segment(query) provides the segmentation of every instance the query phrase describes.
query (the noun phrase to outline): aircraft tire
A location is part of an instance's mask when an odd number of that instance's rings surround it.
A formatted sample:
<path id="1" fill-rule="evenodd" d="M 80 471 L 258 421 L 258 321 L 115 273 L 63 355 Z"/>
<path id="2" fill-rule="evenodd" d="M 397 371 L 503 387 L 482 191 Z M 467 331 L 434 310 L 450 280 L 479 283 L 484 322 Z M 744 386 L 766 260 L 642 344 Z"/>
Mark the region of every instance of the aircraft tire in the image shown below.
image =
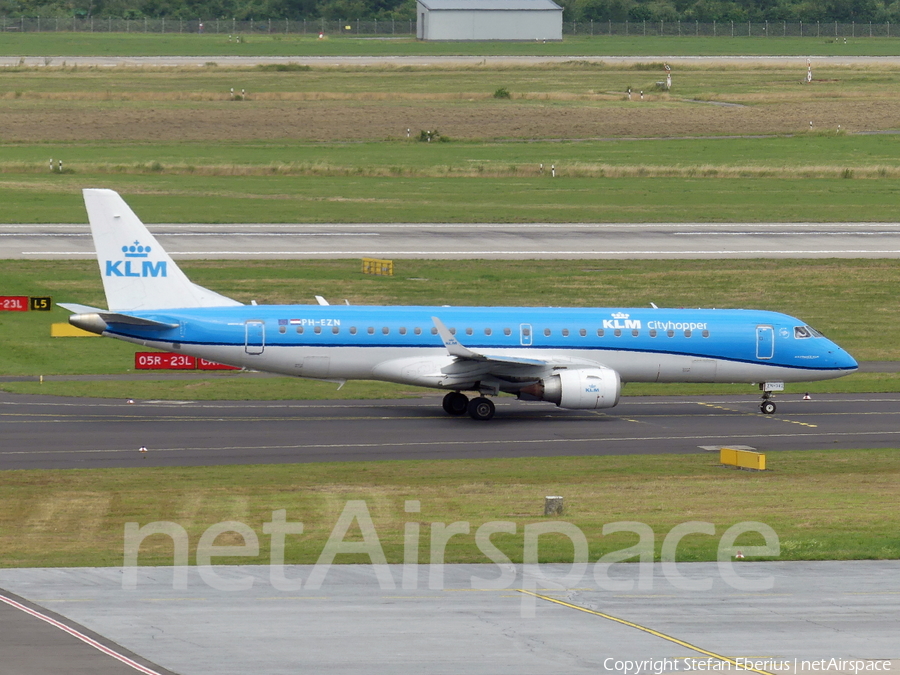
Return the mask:
<path id="1" fill-rule="evenodd" d="M 760 406 L 760 411 L 764 414 L 770 415 L 775 413 L 776 409 L 775 403 L 768 401 L 764 401 Z"/>
<path id="2" fill-rule="evenodd" d="M 450 392 L 443 397 L 442 406 L 445 412 L 452 416 L 458 416 L 466 414 L 468 409 L 469 399 L 463 394 L 459 392 Z"/>
<path id="3" fill-rule="evenodd" d="M 490 399 L 483 397 L 479 397 L 469 401 L 468 406 L 468 413 L 472 419 L 476 420 L 485 421 L 489 420 L 495 415 L 495 407 L 493 403 Z"/>

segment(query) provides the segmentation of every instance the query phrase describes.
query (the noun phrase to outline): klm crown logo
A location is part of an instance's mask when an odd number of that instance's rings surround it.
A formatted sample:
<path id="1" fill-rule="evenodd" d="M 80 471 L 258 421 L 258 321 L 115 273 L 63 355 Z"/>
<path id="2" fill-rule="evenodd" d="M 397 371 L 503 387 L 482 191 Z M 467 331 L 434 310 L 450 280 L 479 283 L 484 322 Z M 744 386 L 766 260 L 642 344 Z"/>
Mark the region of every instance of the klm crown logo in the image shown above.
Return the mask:
<path id="1" fill-rule="evenodd" d="M 122 251 L 125 255 L 126 258 L 147 258 L 151 250 L 151 246 L 142 246 L 139 241 L 136 240 L 132 246 L 122 246 Z"/>
<path id="2" fill-rule="evenodd" d="M 630 315 L 628 313 L 618 312 L 617 313 L 613 313 L 612 316 L 615 319 L 628 319 Z"/>
<path id="3" fill-rule="evenodd" d="M 153 247 L 141 245 L 137 240 L 131 245 L 122 246 L 121 250 L 125 260 L 107 260 L 105 267 L 105 276 L 110 277 L 167 277 L 167 261 L 153 261 L 148 259 Z"/>

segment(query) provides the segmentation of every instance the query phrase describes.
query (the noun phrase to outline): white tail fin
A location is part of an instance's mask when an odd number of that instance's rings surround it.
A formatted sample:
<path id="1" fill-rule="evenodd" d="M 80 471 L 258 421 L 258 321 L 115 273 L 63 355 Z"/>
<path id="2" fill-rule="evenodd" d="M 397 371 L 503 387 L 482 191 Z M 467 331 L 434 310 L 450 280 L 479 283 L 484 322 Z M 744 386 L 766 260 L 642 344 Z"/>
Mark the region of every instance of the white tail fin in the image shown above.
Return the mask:
<path id="1" fill-rule="evenodd" d="M 116 191 L 105 189 L 83 189 L 83 195 L 88 215 L 109 310 L 114 311 L 231 306 L 241 303 L 194 284 L 187 278 Z"/>

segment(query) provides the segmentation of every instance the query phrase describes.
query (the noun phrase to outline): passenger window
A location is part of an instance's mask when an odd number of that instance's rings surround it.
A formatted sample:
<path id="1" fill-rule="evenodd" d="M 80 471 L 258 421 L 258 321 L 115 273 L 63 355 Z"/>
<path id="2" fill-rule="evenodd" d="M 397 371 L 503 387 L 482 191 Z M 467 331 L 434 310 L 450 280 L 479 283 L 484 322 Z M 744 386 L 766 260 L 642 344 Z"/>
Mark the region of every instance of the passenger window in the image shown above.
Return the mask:
<path id="1" fill-rule="evenodd" d="M 405 335 L 407 334 L 407 330 L 406 327 L 400 327 L 399 330 L 399 334 L 401 335 Z"/>
<path id="2" fill-rule="evenodd" d="M 455 335 L 456 333 L 456 328 L 454 327 L 449 328 L 450 335 Z"/>
<path id="3" fill-rule="evenodd" d="M 374 327 L 369 327 L 367 328 L 367 332 L 369 335 L 373 335 L 375 332 L 375 331 Z"/>
<path id="4" fill-rule="evenodd" d="M 579 334 L 581 337 L 585 337 L 587 333 L 586 329 L 583 328 L 579 330 Z"/>
<path id="5" fill-rule="evenodd" d="M 601 329 L 597 329 L 597 336 L 599 337 L 603 337 L 605 333 L 604 334 L 604 329 L 600 328 Z"/>
<path id="6" fill-rule="evenodd" d="M 656 329 L 650 329 L 649 331 L 649 335 L 652 339 L 653 338 L 657 337 L 657 333 Z"/>
<path id="7" fill-rule="evenodd" d="M 356 335 L 357 333 L 357 329 L 355 326 L 351 326 L 353 327 L 350 327 L 349 331 L 351 335 Z"/>
<path id="8" fill-rule="evenodd" d="M 382 328 L 382 332 L 384 335 L 388 335 L 390 331 L 389 327 L 384 327 Z"/>
<path id="9" fill-rule="evenodd" d="M 278 331 L 279 329 L 279 333 L 284 334 L 285 334 L 287 329 L 286 326 L 282 326 L 279 326 Z"/>
<path id="10" fill-rule="evenodd" d="M 616 337 L 620 337 L 622 333 L 621 329 L 615 329 L 614 332 L 614 336 Z"/>
<path id="11" fill-rule="evenodd" d="M 314 329 L 315 334 L 321 334 L 321 326 L 316 326 Z"/>
<path id="12" fill-rule="evenodd" d="M 473 335 L 473 329 L 471 328 L 466 328 L 465 333 L 466 331 L 466 335 L 470 336 Z"/>
<path id="13" fill-rule="evenodd" d="M 297 334 L 303 334 L 304 331 L 304 327 L 302 326 L 297 326 L 296 330 Z"/>
<path id="14" fill-rule="evenodd" d="M 637 337 L 639 336 L 640 332 L 638 329 L 633 329 L 632 332 L 632 336 Z"/>
<path id="15" fill-rule="evenodd" d="M 692 330 L 690 329 L 685 329 L 684 331 L 684 335 L 686 338 L 690 338 L 692 335 Z"/>
<path id="16" fill-rule="evenodd" d="M 486 328 L 484 329 L 484 333 L 487 337 L 488 336 L 492 335 L 492 329 L 490 328 Z"/>
<path id="17" fill-rule="evenodd" d="M 671 329 L 667 331 L 667 336 L 671 338 L 674 337 L 674 330 L 671 330 Z"/>
<path id="18" fill-rule="evenodd" d="M 414 334 L 417 335 L 421 335 L 422 330 L 421 329 L 420 327 L 415 327 L 414 330 Z"/>
<path id="19" fill-rule="evenodd" d="M 703 336 L 701 337 L 707 338 L 711 335 L 710 334 L 709 330 L 703 330 L 701 334 Z"/>
<path id="20" fill-rule="evenodd" d="M 332 329 L 332 333 L 335 334 L 339 334 L 340 330 L 340 327 L 338 326 L 333 326 Z"/>
<path id="21" fill-rule="evenodd" d="M 564 337 L 568 337 L 569 335 L 569 329 L 562 329 L 562 336 Z"/>
<path id="22" fill-rule="evenodd" d="M 545 328 L 543 332 L 544 336 L 551 336 L 551 329 L 547 328 Z"/>
<path id="23" fill-rule="evenodd" d="M 510 336 L 511 334 L 511 329 L 509 328 L 505 328 L 504 327 L 503 332 L 505 336 Z"/>
<path id="24" fill-rule="evenodd" d="M 436 327 L 432 327 L 430 331 L 432 335 L 437 335 L 438 332 Z"/>

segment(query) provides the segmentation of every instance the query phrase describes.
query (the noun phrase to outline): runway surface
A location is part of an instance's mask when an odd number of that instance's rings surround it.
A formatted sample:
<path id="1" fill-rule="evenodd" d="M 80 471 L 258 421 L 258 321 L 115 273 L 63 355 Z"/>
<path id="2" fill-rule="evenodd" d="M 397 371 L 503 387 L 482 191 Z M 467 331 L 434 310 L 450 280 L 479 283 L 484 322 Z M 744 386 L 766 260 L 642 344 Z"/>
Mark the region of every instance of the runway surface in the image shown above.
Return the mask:
<path id="1" fill-rule="evenodd" d="M 423 224 L 160 224 L 148 226 L 167 251 L 179 258 L 244 259 L 314 259 L 372 257 L 447 259 L 605 259 L 792 258 L 900 258 L 900 223 L 657 223 L 635 224 Z M 95 256 L 88 224 L 0 225 L 0 259 L 87 259 Z"/>
<path id="2" fill-rule="evenodd" d="M 626 675 L 624 661 L 655 660 L 657 665 L 642 671 L 645 675 L 703 670 L 753 672 L 734 667 L 750 658 L 759 673 L 811 673 L 799 660 L 879 659 L 882 672 L 896 670 L 900 662 L 883 663 L 900 655 L 900 579 L 895 561 L 743 563 L 722 567 L 713 562 L 674 566 L 627 564 L 595 575 L 594 566 L 544 565 L 523 570 L 521 566 L 471 565 L 420 566 L 402 589 L 403 565 L 385 566 L 377 574 L 371 565 L 337 565 L 328 569 L 319 588 L 309 588 L 313 566 L 278 567 L 293 587 L 274 588 L 269 566 L 206 567 L 207 583 L 190 567 L 184 588 L 174 588 L 172 567 L 140 568 L 135 589 L 123 590 L 122 568 L 0 570 L 0 586 L 57 613 L 158 664 L 182 675 L 274 675 L 279 673 L 537 675 L 541 673 L 612 673 Z M 244 590 L 224 590 L 241 579 L 252 584 Z M 820 668 L 816 671 L 839 675 L 849 667 Z M 7 635 L 0 634 L 0 649 L 6 654 Z M 706 590 L 690 589 L 689 584 L 706 584 Z M 62 666 L 45 672 L 75 672 Z M 646 573 L 642 589 L 636 582 Z"/>
<path id="3" fill-rule="evenodd" d="M 0 469 L 28 469 L 295 463 L 335 461 L 684 453 L 714 451 L 721 445 L 747 445 L 765 452 L 812 449 L 896 447 L 900 442 L 900 394 L 817 395 L 813 400 L 801 400 L 801 392 L 780 396 L 776 415 L 762 415 L 758 409 L 759 398 L 751 393 L 746 396 L 698 397 L 625 397 L 615 409 L 592 411 L 560 410 L 551 404 L 519 402 L 505 396 L 497 399 L 497 416 L 489 422 L 449 417 L 441 410 L 439 396 L 418 399 L 362 401 L 189 402 L 94 400 L 0 394 Z"/>

